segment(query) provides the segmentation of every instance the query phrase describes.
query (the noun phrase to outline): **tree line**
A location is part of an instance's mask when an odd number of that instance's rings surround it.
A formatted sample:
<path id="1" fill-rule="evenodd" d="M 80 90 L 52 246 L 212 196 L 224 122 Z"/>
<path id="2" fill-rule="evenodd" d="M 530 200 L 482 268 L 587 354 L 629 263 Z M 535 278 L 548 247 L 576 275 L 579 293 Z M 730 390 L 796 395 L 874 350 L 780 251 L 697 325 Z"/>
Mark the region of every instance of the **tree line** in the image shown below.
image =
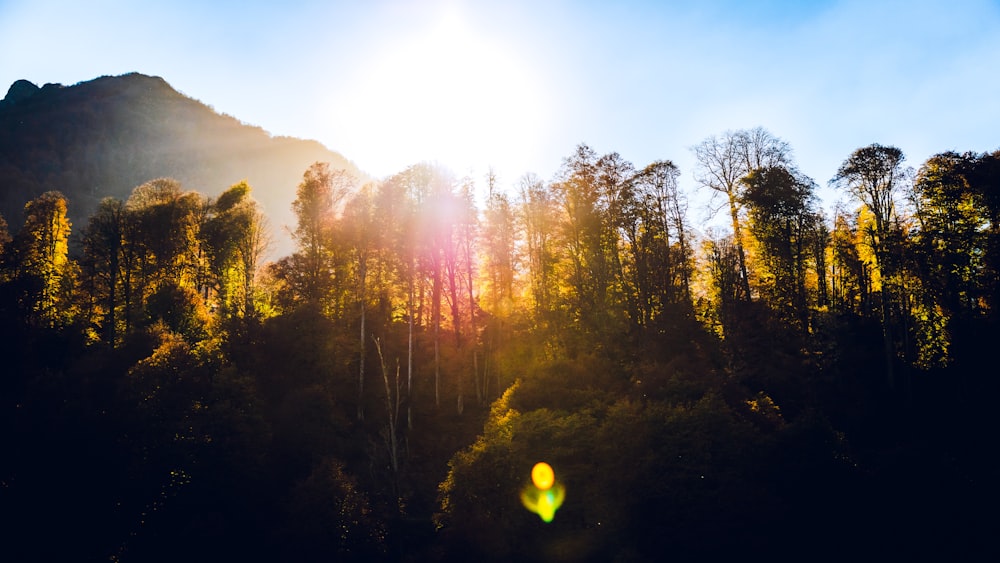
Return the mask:
<path id="1" fill-rule="evenodd" d="M 811 482 L 777 483 L 777 476 L 795 470 L 845 489 L 850 500 L 910 482 L 879 456 L 899 449 L 957 463 L 951 476 L 975 474 L 976 451 L 940 445 L 941 433 L 974 418 L 991 384 L 975 372 L 989 357 L 1000 262 L 1000 153 L 940 153 L 913 171 L 898 148 L 873 144 L 850 153 L 830 182 L 856 204 L 823 216 L 814 181 L 796 168 L 789 144 L 762 128 L 713 135 L 694 147 L 698 188 L 720 197 L 732 232 L 696 235 L 677 166 L 667 159 L 637 167 L 617 153 L 600 155 L 586 145 L 576 147 L 550 182 L 527 174 L 505 191 L 491 173 L 483 186 L 426 163 L 362 185 L 354 175 L 318 162 L 305 171 L 293 204 L 295 253 L 264 264 L 271 228 L 245 181 L 211 199 L 164 178 L 137 186 L 127 200 L 106 198 L 76 235 L 70 226 L 65 197 L 51 191 L 27 203 L 24 224 L 11 236 L 0 221 L 0 305 L 5 353 L 4 422 L 19 458 L 4 465 L 5 494 L 13 505 L 41 519 L 46 509 L 26 506 L 38 489 L 69 496 L 77 514 L 114 497 L 118 504 L 97 510 L 106 531 L 81 526 L 80 553 L 120 559 L 181 556 L 167 538 L 190 533 L 210 544 L 203 558 L 249 529 L 262 533 L 241 543 L 249 559 L 254 553 L 308 559 L 338 554 L 343 558 L 482 557 L 653 558 L 667 548 L 693 557 L 713 533 L 732 533 L 716 550 L 766 540 L 775 527 L 796 525 L 788 507 L 819 516 L 819 509 L 794 499 L 806 493 L 837 505 L 819 518 L 832 527 L 849 508 Z M 551 456 L 573 481 L 554 553 L 516 505 L 516 486 L 532 456 Z M 99 451 L 104 458 L 71 480 L 56 467 L 69 436 L 80 458 Z M 932 424 L 924 410 L 941 401 L 953 421 Z M 721 523 L 706 508 L 715 503 L 733 510 Z M 592 473 L 596 462 L 615 469 L 608 475 Z M 678 533 L 657 534 L 665 522 Z M 617 487 L 633 496 L 611 497 Z"/>

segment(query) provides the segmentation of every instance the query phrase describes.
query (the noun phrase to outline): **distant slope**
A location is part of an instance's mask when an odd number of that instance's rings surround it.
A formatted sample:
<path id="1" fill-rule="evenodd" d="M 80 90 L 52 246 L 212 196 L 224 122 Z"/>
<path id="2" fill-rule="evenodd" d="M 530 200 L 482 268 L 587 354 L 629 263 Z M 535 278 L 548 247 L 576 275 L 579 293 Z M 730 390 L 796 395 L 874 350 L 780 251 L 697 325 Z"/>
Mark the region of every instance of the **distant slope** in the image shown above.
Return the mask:
<path id="1" fill-rule="evenodd" d="M 176 91 L 164 79 L 135 73 L 116 77 L 104 77 L 67 87 L 50 83 L 40 88 L 24 80 L 14 82 L 0 106 L 0 212 L 14 231 L 19 227 L 24 204 L 41 193 L 59 189 L 68 199 L 75 232 L 81 228 L 103 197 L 127 198 L 134 187 L 159 176 L 176 178 L 187 189 L 214 196 L 240 180 L 247 179 L 270 219 L 274 242 L 271 255 L 286 255 L 292 248 L 284 227 L 294 225 L 291 204 L 304 170 L 318 160 L 360 175 L 354 164 L 315 141 L 272 136 L 259 127 L 248 126 Z"/>

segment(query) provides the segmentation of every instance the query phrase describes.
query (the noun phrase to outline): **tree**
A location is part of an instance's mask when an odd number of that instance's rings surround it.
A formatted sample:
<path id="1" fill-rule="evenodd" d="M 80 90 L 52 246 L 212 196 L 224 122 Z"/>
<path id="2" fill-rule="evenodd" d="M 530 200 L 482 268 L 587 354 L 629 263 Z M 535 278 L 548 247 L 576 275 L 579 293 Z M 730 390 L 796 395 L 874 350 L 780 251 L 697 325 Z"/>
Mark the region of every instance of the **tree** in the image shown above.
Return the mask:
<path id="1" fill-rule="evenodd" d="M 516 209 L 507 194 L 495 188 L 496 177 L 491 173 L 488 178 L 488 190 L 482 235 L 488 298 L 484 303 L 489 315 L 484 332 L 484 337 L 486 349 L 481 381 L 477 381 L 477 397 L 481 403 L 488 399 L 491 373 L 496 370 L 494 353 L 501 347 L 505 338 L 516 296 L 514 292 L 515 269 L 517 264 L 516 251 L 518 236 Z M 499 373 L 495 377 L 499 391 Z M 474 323 L 475 312 L 471 316 Z"/>
<path id="2" fill-rule="evenodd" d="M 871 268 L 861 257 L 858 246 L 860 242 L 856 221 L 841 209 L 837 209 L 834 219 L 833 229 L 830 234 L 831 304 L 837 310 L 865 314 L 870 308 L 871 278 Z"/>
<path id="3" fill-rule="evenodd" d="M 67 209 L 66 199 L 58 192 L 47 192 L 25 204 L 25 222 L 11 244 L 14 252 L 15 279 L 19 281 L 21 289 L 19 297 L 21 310 L 28 314 L 27 320 L 32 324 L 44 327 L 54 327 L 66 320 L 73 281 L 74 264 L 69 260 L 68 247 L 71 225 L 66 213 Z"/>
<path id="4" fill-rule="evenodd" d="M 82 266 L 84 275 L 89 281 L 88 286 L 93 300 L 99 309 L 100 323 L 104 341 L 113 346 L 117 343 L 119 335 L 118 324 L 124 318 L 117 315 L 118 309 L 124 309 L 122 300 L 124 283 L 123 278 L 128 275 L 124 258 L 127 211 L 123 201 L 112 198 L 105 198 L 91 217 L 82 234 L 83 250 Z"/>
<path id="5" fill-rule="evenodd" d="M 366 326 L 368 303 L 368 278 L 369 264 L 373 254 L 377 252 L 380 241 L 379 226 L 376 204 L 377 186 L 369 182 L 346 204 L 343 218 L 349 246 L 355 255 L 358 288 L 357 295 L 360 320 L 358 394 L 357 419 L 364 419 L 363 399 L 365 380 L 366 348 L 367 330 Z"/>
<path id="6" fill-rule="evenodd" d="M 897 266 L 891 251 L 891 240 L 897 235 L 894 222 L 897 216 L 895 196 L 908 178 L 908 171 L 903 168 L 904 157 L 902 151 L 895 147 L 875 144 L 855 150 L 844 162 L 830 182 L 834 185 L 845 190 L 862 203 L 872 214 L 873 224 L 867 231 L 867 240 L 874 253 L 875 263 L 881 282 L 881 302 L 883 341 L 888 384 L 892 389 L 896 385 L 893 367 L 894 349 L 891 321 L 891 277 L 897 273 Z"/>
<path id="7" fill-rule="evenodd" d="M 609 305 L 623 302 L 634 323 L 638 318 L 635 287 L 630 287 L 630 281 L 623 266 L 621 244 L 625 231 L 634 230 L 636 219 L 634 214 L 628 212 L 635 198 L 634 189 L 635 170 L 632 163 L 624 159 L 615 151 L 600 157 L 595 164 L 595 182 L 599 195 L 599 206 L 603 216 L 600 243 L 600 251 L 608 265 L 608 278 Z"/>
<path id="8" fill-rule="evenodd" d="M 435 406 L 439 408 L 441 400 L 441 343 L 443 294 L 446 282 L 451 290 L 452 304 L 457 306 L 456 285 L 453 278 L 456 251 L 453 239 L 453 230 L 457 217 L 457 206 L 452 193 L 452 179 L 440 170 L 428 168 L 426 172 L 426 183 L 417 186 L 421 191 L 418 207 L 418 218 L 424 222 L 420 227 L 424 245 L 424 268 L 431 278 L 431 322 L 434 356 L 434 386 Z M 460 318 L 452 318 L 454 323 L 460 323 Z M 450 274 L 446 276 L 445 268 L 449 269 Z"/>
<path id="9" fill-rule="evenodd" d="M 744 190 L 740 201 L 749 210 L 750 230 L 762 247 L 764 264 L 774 282 L 770 288 L 772 305 L 782 313 L 786 320 L 797 320 L 802 331 L 808 330 L 809 303 L 806 288 L 807 261 L 816 248 L 811 242 L 817 235 L 818 216 L 815 212 L 814 182 L 782 166 L 770 166 L 756 169 L 743 178 Z"/>
<path id="10" fill-rule="evenodd" d="M 269 243 L 266 218 L 251 194 L 252 188 L 243 180 L 224 191 L 211 206 L 210 215 L 201 227 L 201 238 L 207 251 L 211 284 L 217 295 L 217 302 L 223 315 L 248 319 L 256 317 L 257 311 L 254 300 L 256 272 Z"/>
<path id="11" fill-rule="evenodd" d="M 381 183 L 377 199 L 377 216 L 383 228 L 384 242 L 387 257 L 405 294 L 408 337 L 407 382 L 407 404 L 413 388 L 417 332 L 422 328 L 429 328 L 433 356 L 435 405 L 440 405 L 442 393 L 442 371 L 441 340 L 443 329 L 447 330 L 444 307 L 446 298 L 450 308 L 450 318 L 456 339 L 460 338 L 461 315 L 459 297 L 461 265 L 460 224 L 462 220 L 462 204 L 458 195 L 454 192 L 455 182 L 450 173 L 439 167 L 425 163 L 412 166 Z"/>
<path id="12" fill-rule="evenodd" d="M 696 181 L 702 186 L 725 196 L 730 214 L 736 253 L 739 261 L 742 298 L 749 300 L 751 295 L 741 224 L 741 201 L 744 188 L 741 180 L 754 170 L 769 166 L 791 166 L 791 150 L 788 144 L 762 128 L 758 127 L 750 130 L 728 131 L 720 137 L 709 137 L 693 148 L 698 164 L 695 174 Z"/>
<path id="13" fill-rule="evenodd" d="M 562 278 L 568 289 L 565 305 L 570 321 L 589 329 L 608 326 L 603 321 L 610 312 L 608 299 L 612 278 L 612 271 L 609 254 L 605 251 L 607 242 L 612 236 L 606 233 L 607 224 L 605 214 L 602 209 L 602 195 L 607 202 L 608 193 L 602 193 L 598 186 L 597 154 L 588 146 L 581 143 L 572 155 L 564 159 L 559 175 L 560 180 L 553 185 L 561 208 L 560 232 L 564 250 L 569 263 Z"/>
<path id="14" fill-rule="evenodd" d="M 167 178 L 161 178 L 143 184 L 135 188 L 126 203 L 126 210 L 135 222 L 132 234 L 137 235 L 133 243 L 137 254 L 140 297 L 145 297 L 161 285 L 168 283 L 180 286 L 200 287 L 202 272 L 201 250 L 198 237 L 206 206 L 204 198 L 196 192 L 183 192 L 179 181 Z"/>
<path id="15" fill-rule="evenodd" d="M 847 191 L 871 211 L 874 221 L 874 227 L 869 233 L 871 245 L 875 251 L 880 268 L 888 268 L 887 243 L 893 220 L 896 216 L 896 204 L 895 197 L 907 177 L 907 172 L 903 167 L 904 156 L 901 149 L 874 144 L 855 150 L 841 166 L 832 181 L 833 184 Z"/>
<path id="16" fill-rule="evenodd" d="M 467 312 L 469 323 L 468 336 L 466 340 L 472 352 L 472 382 L 478 403 L 483 405 L 484 397 L 489 390 L 480 386 L 479 355 L 479 330 L 477 324 L 477 311 L 479 307 L 475 293 L 475 277 L 477 232 L 480 224 L 478 210 L 475 204 L 473 190 L 475 185 L 470 181 L 465 181 L 463 185 L 460 197 L 461 205 L 459 228 L 460 258 L 464 265 L 467 304 Z M 491 173 L 489 181 L 493 182 L 494 177 Z"/>
<path id="17" fill-rule="evenodd" d="M 1000 150 L 990 153 L 982 154 L 974 163 L 968 174 L 971 189 L 982 199 L 988 219 L 988 236 L 986 254 L 984 261 L 985 272 L 983 282 L 991 310 L 995 310 L 1000 302 Z"/>
<path id="18" fill-rule="evenodd" d="M 636 175 L 633 188 L 635 192 L 632 214 L 639 218 L 639 228 L 628 235 L 636 249 L 633 254 L 641 255 L 643 259 L 636 259 L 636 271 L 637 285 L 640 289 L 640 302 L 655 298 L 661 308 L 667 304 L 682 303 L 690 307 L 691 299 L 691 268 L 689 259 L 691 252 L 685 216 L 686 204 L 678 188 L 679 169 L 669 160 L 652 162 Z"/>
<path id="19" fill-rule="evenodd" d="M 328 163 L 317 162 L 307 169 L 297 189 L 297 196 L 293 203 L 293 210 L 297 218 L 297 226 L 292 235 L 297 244 L 296 265 L 301 271 L 300 278 L 303 286 L 298 289 L 301 299 L 313 303 L 321 303 L 328 297 L 334 282 L 334 267 L 335 251 L 333 232 L 337 209 L 341 201 L 353 187 L 354 179 L 346 170 L 331 171 Z"/>
<path id="20" fill-rule="evenodd" d="M 407 332 L 407 367 L 406 384 L 407 424 L 412 429 L 412 400 L 415 358 L 415 345 L 418 312 L 417 293 L 419 265 L 418 261 L 420 248 L 422 244 L 418 232 L 417 202 L 421 192 L 418 187 L 423 181 L 425 167 L 414 166 L 381 182 L 375 195 L 375 216 L 383 227 L 379 232 L 379 246 L 386 275 L 394 277 L 402 286 Z"/>
<path id="21" fill-rule="evenodd" d="M 919 264 L 922 268 L 923 278 L 949 313 L 967 317 L 977 313 L 985 296 L 979 286 L 984 272 L 989 219 L 982 196 L 974 190 L 969 178 L 979 156 L 971 153 L 962 155 L 951 152 L 934 155 L 921 166 L 913 186 L 913 201 L 919 226 L 916 245 L 920 252 Z"/>
<path id="22" fill-rule="evenodd" d="M 707 272 L 708 276 L 711 281 L 716 304 L 717 321 L 722 336 L 727 337 L 735 331 L 738 304 L 741 300 L 741 278 L 740 265 L 737 251 L 731 235 L 711 238 L 705 242 L 705 253 L 708 259 Z"/>
<path id="23" fill-rule="evenodd" d="M 536 324 L 548 318 L 553 306 L 556 256 L 554 247 L 556 204 L 555 193 L 534 175 L 525 175 L 519 182 L 519 218 L 523 233 L 530 285 L 530 291 Z"/>

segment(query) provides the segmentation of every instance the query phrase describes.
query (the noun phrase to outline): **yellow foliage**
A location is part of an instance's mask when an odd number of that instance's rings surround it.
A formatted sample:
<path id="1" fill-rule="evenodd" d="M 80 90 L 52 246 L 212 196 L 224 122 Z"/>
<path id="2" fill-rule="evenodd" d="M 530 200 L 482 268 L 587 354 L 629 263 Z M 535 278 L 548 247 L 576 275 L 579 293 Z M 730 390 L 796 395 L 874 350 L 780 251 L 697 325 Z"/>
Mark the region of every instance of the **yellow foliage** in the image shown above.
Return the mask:
<path id="1" fill-rule="evenodd" d="M 779 407 L 770 396 L 763 392 L 759 392 L 753 399 L 746 400 L 745 402 L 749 407 L 752 412 L 761 416 L 770 422 L 780 424 L 783 420 Z"/>
<path id="2" fill-rule="evenodd" d="M 514 393 L 519 386 L 519 382 L 515 382 L 491 405 L 490 414 L 486 422 L 484 430 L 484 436 L 478 441 L 481 442 L 485 439 L 491 441 L 503 440 L 508 443 L 512 437 L 514 422 L 520 414 L 517 410 L 510 408 L 510 402 Z"/>

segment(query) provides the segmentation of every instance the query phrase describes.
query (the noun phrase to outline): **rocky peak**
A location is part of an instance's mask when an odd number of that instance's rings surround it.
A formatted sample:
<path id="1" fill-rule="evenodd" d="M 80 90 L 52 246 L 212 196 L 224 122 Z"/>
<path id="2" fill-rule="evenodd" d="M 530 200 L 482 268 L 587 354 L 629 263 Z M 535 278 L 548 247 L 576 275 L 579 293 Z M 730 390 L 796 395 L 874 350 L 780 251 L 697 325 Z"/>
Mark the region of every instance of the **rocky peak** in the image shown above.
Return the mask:
<path id="1" fill-rule="evenodd" d="M 2 103 L 7 104 L 14 104 L 30 98 L 40 90 L 38 86 L 27 80 L 22 79 L 14 82 L 10 87 Z"/>

